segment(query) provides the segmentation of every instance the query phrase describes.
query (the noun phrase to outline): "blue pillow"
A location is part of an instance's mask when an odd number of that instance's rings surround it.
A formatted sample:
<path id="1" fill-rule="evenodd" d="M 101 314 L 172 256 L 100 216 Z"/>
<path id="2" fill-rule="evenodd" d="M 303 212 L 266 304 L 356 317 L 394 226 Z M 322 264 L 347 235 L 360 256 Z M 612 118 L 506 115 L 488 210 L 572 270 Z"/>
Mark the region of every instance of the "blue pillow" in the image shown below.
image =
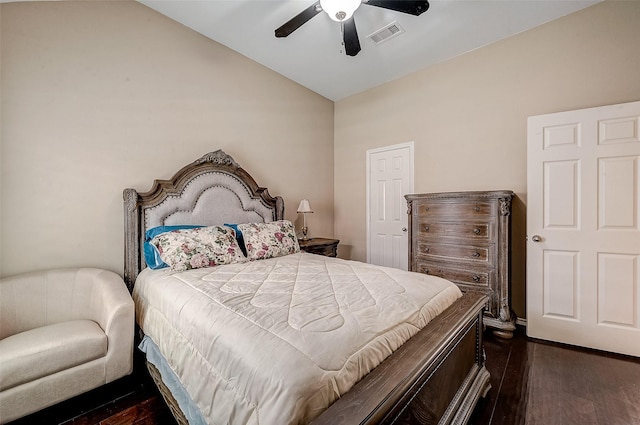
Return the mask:
<path id="1" fill-rule="evenodd" d="M 236 239 L 241 250 L 245 256 L 246 258 L 247 254 L 247 253 L 242 232 L 238 229 L 238 224 L 226 224 L 226 223 L 223 225 L 233 229 L 235 233 Z"/>
<path id="2" fill-rule="evenodd" d="M 185 229 L 199 228 L 204 226 L 198 225 L 174 225 L 172 226 L 159 226 L 148 229 L 145 233 L 145 241 L 143 247 L 145 261 L 148 267 L 154 270 L 169 267 L 161 258 L 157 248 L 149 242 L 155 237 L 160 234 L 176 230 Z"/>

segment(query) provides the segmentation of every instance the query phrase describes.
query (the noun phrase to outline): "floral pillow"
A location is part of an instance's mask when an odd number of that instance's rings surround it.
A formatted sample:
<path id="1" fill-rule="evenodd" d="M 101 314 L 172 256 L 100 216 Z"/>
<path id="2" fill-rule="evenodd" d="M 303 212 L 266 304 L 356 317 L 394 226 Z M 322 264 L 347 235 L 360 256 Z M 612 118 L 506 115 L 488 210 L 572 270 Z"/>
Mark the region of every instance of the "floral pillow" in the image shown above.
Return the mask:
<path id="1" fill-rule="evenodd" d="M 145 233 L 145 241 L 143 245 L 143 249 L 145 260 L 145 262 L 150 269 L 159 269 L 168 267 L 166 263 L 163 262 L 156 247 L 151 244 L 151 240 L 157 235 L 175 230 L 205 227 L 198 225 L 176 225 L 172 226 L 159 226 L 148 229 Z"/>
<path id="2" fill-rule="evenodd" d="M 211 226 L 198 228 L 174 230 L 155 236 L 150 243 L 155 246 L 163 262 L 167 264 L 173 271 L 180 271 L 226 264 L 245 262 L 246 260 L 237 243 L 233 229 L 223 226 Z"/>
<path id="3" fill-rule="evenodd" d="M 258 223 L 242 224 L 238 225 L 238 229 L 242 232 L 244 238 L 247 257 L 251 260 L 263 259 L 282 256 L 295 253 L 300 251 L 298 242 L 293 224 L 290 221 L 284 220 L 265 223 Z"/>

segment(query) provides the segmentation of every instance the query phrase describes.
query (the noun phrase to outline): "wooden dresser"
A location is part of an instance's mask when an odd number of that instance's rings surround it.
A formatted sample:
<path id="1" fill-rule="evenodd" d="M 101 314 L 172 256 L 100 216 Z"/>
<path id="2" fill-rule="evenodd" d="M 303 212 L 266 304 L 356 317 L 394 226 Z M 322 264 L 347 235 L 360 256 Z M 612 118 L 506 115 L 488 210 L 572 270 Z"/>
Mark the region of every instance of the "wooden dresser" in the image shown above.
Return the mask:
<path id="1" fill-rule="evenodd" d="M 511 338 L 515 329 L 515 316 L 511 310 L 510 295 L 510 248 L 512 191 L 489 191 L 485 192 L 461 192 L 418 194 L 407 195 L 409 220 L 409 264 L 410 270 L 437 276 L 450 280 L 459 285 L 462 290 L 478 290 L 487 294 L 489 299 L 484 322 L 487 327 L 493 328 L 496 335 L 505 338 Z"/>

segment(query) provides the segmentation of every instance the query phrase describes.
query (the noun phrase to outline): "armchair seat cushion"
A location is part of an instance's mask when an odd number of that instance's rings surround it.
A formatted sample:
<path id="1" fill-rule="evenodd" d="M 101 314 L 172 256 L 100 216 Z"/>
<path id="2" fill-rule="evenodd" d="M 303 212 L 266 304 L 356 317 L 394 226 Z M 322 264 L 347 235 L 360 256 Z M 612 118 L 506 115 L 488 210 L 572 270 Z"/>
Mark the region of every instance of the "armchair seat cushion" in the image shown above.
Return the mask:
<path id="1" fill-rule="evenodd" d="M 105 333 L 95 321 L 82 319 L 63 322 L 36 328 L 16 334 L 0 340 L 0 374 L 2 378 L 0 382 L 0 392 L 8 389 L 91 361 L 105 356 L 107 352 L 107 337 Z"/>

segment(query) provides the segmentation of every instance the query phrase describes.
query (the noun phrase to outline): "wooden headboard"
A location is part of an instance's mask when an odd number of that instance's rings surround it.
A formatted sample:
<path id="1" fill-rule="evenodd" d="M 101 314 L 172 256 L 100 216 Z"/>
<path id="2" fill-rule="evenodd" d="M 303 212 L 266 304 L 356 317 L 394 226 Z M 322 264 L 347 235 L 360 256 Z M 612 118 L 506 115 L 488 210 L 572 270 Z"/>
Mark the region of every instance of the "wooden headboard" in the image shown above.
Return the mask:
<path id="1" fill-rule="evenodd" d="M 182 168 L 168 180 L 154 180 L 152 188 L 148 192 L 140 193 L 130 187 L 123 191 L 124 205 L 125 254 L 124 279 L 130 291 L 132 290 L 138 273 L 146 267 L 143 251 L 144 236 L 147 229 L 164 225 L 193 224 L 210 226 L 228 223 L 233 224 L 256 222 L 268 222 L 284 219 L 284 202 L 281 196 L 272 197 L 266 188 L 258 186 L 254 179 L 229 155 L 221 150 L 209 153 Z"/>

